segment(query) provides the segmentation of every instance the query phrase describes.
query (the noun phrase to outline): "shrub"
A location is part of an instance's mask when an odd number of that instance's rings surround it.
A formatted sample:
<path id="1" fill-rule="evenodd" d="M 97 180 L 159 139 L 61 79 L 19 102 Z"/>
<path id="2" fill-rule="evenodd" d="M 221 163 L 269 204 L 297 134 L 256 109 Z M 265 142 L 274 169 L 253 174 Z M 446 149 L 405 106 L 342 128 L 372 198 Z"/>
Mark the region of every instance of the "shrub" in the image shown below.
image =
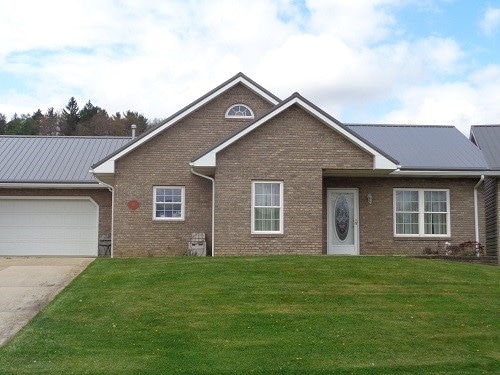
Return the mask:
<path id="1" fill-rule="evenodd" d="M 474 241 L 468 241 L 462 243 L 458 245 L 452 245 L 448 243 L 445 251 L 446 255 L 455 256 L 475 256 L 479 257 L 484 255 L 485 251 L 484 250 L 484 246 L 478 242 Z"/>

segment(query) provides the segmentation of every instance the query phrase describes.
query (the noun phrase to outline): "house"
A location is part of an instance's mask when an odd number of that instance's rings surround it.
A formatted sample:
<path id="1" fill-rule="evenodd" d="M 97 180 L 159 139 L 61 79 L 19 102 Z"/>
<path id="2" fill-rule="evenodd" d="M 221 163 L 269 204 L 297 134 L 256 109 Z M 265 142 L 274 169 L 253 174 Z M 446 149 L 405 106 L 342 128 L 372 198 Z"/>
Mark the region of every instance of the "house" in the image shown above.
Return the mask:
<path id="1" fill-rule="evenodd" d="M 90 165 L 129 142 L 131 138 L 107 137 L 57 137 L 35 136 L 0 136 L 0 255 L 64 255 L 97 256 L 98 236 L 111 232 L 111 192 L 95 180 L 89 172 Z"/>
<path id="2" fill-rule="evenodd" d="M 0 166 L 0 199 L 26 201 L 23 197 L 70 196 L 74 199 L 83 194 L 98 204 L 100 214 L 98 233 L 112 232 L 112 254 L 119 257 L 180 255 L 185 252 L 192 233 L 206 232 L 209 255 L 291 254 L 420 254 L 428 250 L 443 250 L 446 242 L 456 244 L 473 240 L 485 241 L 484 222 L 483 176 L 490 170 L 483 153 L 454 127 L 442 126 L 370 125 L 343 124 L 296 92 L 283 101 L 243 74 L 239 73 L 140 136 L 94 158 L 88 165 L 95 180 L 87 190 L 59 186 L 57 192 L 49 186 L 21 186 L 21 174 L 5 178 Z M 98 192 L 106 195 L 105 205 L 112 208 L 103 209 L 94 197 Z M 7 252 L 21 254 L 23 249 L 15 242 Z M 1 232 L 10 214 L 2 214 L 0 209 Z M 17 169 L 9 165 L 2 168 L 9 171 Z M 46 174 L 51 170 L 48 161 Z"/>
<path id="3" fill-rule="evenodd" d="M 500 125 L 489 125 L 483 126 L 477 125 L 471 127 L 470 140 L 482 150 L 488 164 L 490 170 L 484 182 L 486 233 L 486 251 L 488 255 L 498 255 L 500 244 L 498 237 L 499 232 L 499 208 L 498 203 L 500 197 L 498 187 L 498 181 L 500 177 Z"/>

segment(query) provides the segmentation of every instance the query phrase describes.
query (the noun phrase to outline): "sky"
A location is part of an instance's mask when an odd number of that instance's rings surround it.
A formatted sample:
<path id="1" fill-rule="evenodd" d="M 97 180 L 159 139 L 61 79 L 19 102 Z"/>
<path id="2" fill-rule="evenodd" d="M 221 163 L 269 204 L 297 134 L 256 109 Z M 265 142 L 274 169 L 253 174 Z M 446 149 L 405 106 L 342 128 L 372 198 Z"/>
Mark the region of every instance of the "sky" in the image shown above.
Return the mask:
<path id="1" fill-rule="evenodd" d="M 500 124 L 500 0 L 152 0 L 15 0 L 0 0 L 0 112 L 9 118 L 14 114 L 32 113 L 40 108 L 44 112 L 50 107 L 62 109 L 73 95 L 82 107 L 88 100 L 112 113 L 129 110 L 137 111 L 150 119 L 164 119 L 241 71 L 283 100 L 297 91 L 340 121 L 346 123 L 370 123 L 455 125 L 467 136 L 471 124 Z"/>

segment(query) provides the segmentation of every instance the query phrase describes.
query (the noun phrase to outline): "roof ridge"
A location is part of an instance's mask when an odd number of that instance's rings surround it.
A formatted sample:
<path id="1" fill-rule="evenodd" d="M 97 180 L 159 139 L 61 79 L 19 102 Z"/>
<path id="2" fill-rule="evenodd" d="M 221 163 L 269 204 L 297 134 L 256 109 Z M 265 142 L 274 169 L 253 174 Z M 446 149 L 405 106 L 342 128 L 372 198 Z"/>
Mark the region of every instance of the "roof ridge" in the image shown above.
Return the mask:
<path id="1" fill-rule="evenodd" d="M 436 124 L 437 125 L 429 124 L 377 124 L 349 123 L 343 123 L 344 125 L 349 126 L 359 126 L 380 127 L 403 127 L 407 128 L 411 127 L 428 128 L 454 128 L 456 127 L 452 125 L 448 125 Z"/>
<path id="2" fill-rule="evenodd" d="M 500 127 L 500 124 L 484 124 L 480 125 L 471 125 L 471 129 L 473 126 L 474 128 L 483 127 Z"/>

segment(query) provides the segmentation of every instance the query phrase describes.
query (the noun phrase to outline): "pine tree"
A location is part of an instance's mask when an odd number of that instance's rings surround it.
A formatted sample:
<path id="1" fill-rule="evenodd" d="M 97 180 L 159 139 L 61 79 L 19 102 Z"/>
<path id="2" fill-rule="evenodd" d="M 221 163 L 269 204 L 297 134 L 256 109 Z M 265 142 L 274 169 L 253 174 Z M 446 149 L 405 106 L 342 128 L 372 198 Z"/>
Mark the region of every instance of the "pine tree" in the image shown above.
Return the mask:
<path id="1" fill-rule="evenodd" d="M 62 114 L 65 121 L 65 125 L 62 130 L 63 135 L 74 135 L 76 131 L 76 127 L 80 119 L 79 112 L 79 108 L 76 99 L 73 97 L 71 97 Z"/>

